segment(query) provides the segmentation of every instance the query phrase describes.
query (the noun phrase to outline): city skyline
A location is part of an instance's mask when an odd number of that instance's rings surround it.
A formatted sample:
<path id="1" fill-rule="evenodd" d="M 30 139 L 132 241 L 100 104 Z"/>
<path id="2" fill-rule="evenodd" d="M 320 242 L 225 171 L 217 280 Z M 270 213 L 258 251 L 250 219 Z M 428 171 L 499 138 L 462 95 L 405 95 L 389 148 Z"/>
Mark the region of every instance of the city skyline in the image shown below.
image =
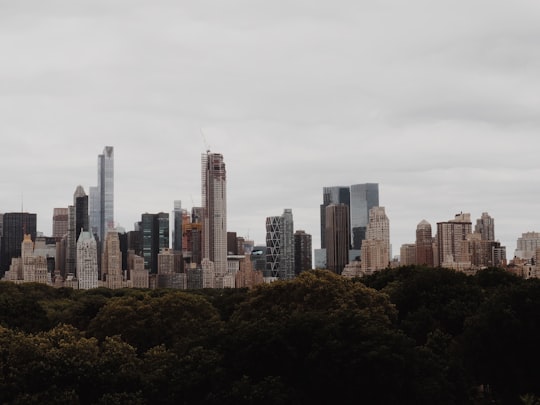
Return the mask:
<path id="1" fill-rule="evenodd" d="M 37 212 L 38 230 L 51 235 L 53 208 L 69 206 L 74 189 L 81 184 L 89 195 L 96 182 L 96 158 L 105 144 L 114 146 L 115 222 L 129 231 L 144 212 L 171 212 L 175 199 L 186 209 L 200 205 L 200 153 L 206 149 L 223 154 L 227 164 L 227 229 L 264 245 L 265 219 L 287 207 L 293 209 L 295 227 L 313 235 L 313 248 L 320 247 L 320 200 L 323 187 L 344 184 L 379 183 L 380 200 L 390 221 L 393 254 L 398 254 L 400 245 L 414 242 L 416 225 L 425 218 L 433 227 L 460 212 L 469 212 L 474 222 L 486 211 L 496 220 L 495 236 L 512 256 L 518 238 L 525 232 L 540 231 L 537 188 L 538 104 L 540 81 L 536 74 L 540 61 L 535 48 L 540 32 L 536 19 L 540 5 L 531 1 L 519 0 L 510 4 L 495 4 L 479 1 L 464 7 L 449 1 L 370 4 L 342 1 L 331 8 L 321 2 L 287 3 L 286 11 L 281 2 L 266 4 L 235 2 L 210 6 L 197 2 L 158 1 L 148 5 L 123 1 L 83 3 L 56 0 L 45 7 L 38 1 L 4 3 L 0 7 L 0 35 L 5 63 L 0 68 L 0 131 L 4 137 L 0 149 L 0 212 Z"/>

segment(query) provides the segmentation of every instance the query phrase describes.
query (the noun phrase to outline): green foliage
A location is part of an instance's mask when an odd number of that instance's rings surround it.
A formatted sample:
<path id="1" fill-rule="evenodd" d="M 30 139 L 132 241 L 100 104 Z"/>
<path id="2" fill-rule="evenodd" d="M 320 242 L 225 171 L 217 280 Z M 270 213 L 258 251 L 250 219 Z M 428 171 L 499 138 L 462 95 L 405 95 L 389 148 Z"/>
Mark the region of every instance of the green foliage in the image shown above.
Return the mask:
<path id="1" fill-rule="evenodd" d="M 451 270 L 410 266 L 397 269 L 388 269 L 363 279 L 349 280 L 326 271 L 303 272 L 296 280 L 263 285 L 251 290 L 204 290 L 188 292 L 175 290 L 96 289 L 87 291 L 50 288 L 44 285 L 0 283 L 0 403 L 13 404 L 51 403 L 90 404 L 238 404 L 364 403 L 377 404 L 402 403 L 426 404 L 535 403 L 540 394 L 534 371 L 540 359 L 537 341 L 540 334 L 540 280 L 522 280 L 499 269 L 486 269 L 471 277 Z"/>

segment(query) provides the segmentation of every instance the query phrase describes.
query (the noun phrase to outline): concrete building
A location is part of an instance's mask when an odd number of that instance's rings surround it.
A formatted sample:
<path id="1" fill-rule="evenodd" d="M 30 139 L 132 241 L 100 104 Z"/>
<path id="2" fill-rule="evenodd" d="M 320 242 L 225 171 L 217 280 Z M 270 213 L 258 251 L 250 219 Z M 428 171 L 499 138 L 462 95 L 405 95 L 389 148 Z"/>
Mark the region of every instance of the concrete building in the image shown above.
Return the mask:
<path id="1" fill-rule="evenodd" d="M 106 288 L 114 289 L 123 288 L 127 286 L 124 280 L 122 265 L 122 256 L 120 246 L 120 241 L 118 233 L 116 230 L 109 229 L 106 236 L 102 257 L 102 264 L 101 268 L 102 272 L 102 279 Z"/>
<path id="2" fill-rule="evenodd" d="M 226 186 L 226 167 L 222 155 L 217 153 L 212 153 L 208 152 L 202 155 L 201 163 L 202 181 L 202 200 L 203 212 L 202 225 L 202 238 L 203 242 L 202 251 L 202 255 L 203 259 L 208 259 L 214 263 L 213 267 L 217 277 L 223 277 L 227 271 L 227 209 Z"/>
<path id="3" fill-rule="evenodd" d="M 495 222 L 493 218 L 485 211 L 477 221 L 475 227 L 475 233 L 481 234 L 481 240 L 488 241 L 495 241 Z"/>
<path id="4" fill-rule="evenodd" d="M 515 251 L 514 256 L 521 259 L 525 259 L 530 260 L 535 256 L 537 248 L 540 248 L 540 233 L 536 232 L 527 232 L 522 234 L 522 236 L 517 239 L 517 247 Z"/>
<path id="5" fill-rule="evenodd" d="M 415 242 L 416 250 L 416 264 L 430 267 L 434 267 L 434 240 L 432 234 L 432 229 L 430 223 L 423 219 L 417 226 L 416 231 L 416 244 Z"/>
<path id="6" fill-rule="evenodd" d="M 52 236 L 59 242 L 66 233 L 67 233 L 68 229 L 68 207 L 64 208 L 54 208 L 53 213 L 53 232 Z"/>
<path id="7" fill-rule="evenodd" d="M 461 242 L 466 241 L 467 237 L 472 231 L 472 224 L 470 218 L 470 214 L 466 213 L 455 214 L 455 218 L 446 222 L 437 222 L 437 229 L 438 265 L 445 267 L 444 263 L 458 263 L 463 256 L 462 254 L 462 250 L 465 245 Z"/>
<path id="8" fill-rule="evenodd" d="M 400 265 L 403 266 L 413 265 L 417 264 L 417 248 L 416 244 L 403 244 L 400 249 Z"/>
<path id="9" fill-rule="evenodd" d="M 327 268 L 337 274 L 341 274 L 345 266 L 349 261 L 350 235 L 350 225 L 349 206 L 345 204 L 331 204 L 326 207 L 326 212 L 325 216 L 326 222 L 325 232 L 326 236 L 326 264 Z"/>
<path id="10" fill-rule="evenodd" d="M 98 260 L 97 243 L 93 235 L 90 231 L 84 231 L 80 233 L 77 243 L 77 266 L 78 272 L 77 276 L 78 286 L 79 289 L 91 289 L 99 287 L 98 280 Z"/>
<path id="11" fill-rule="evenodd" d="M 366 274 L 370 274 L 376 271 L 384 269 L 388 267 L 391 260 L 390 231 L 389 220 L 386 215 L 384 207 L 373 207 L 369 213 L 369 221 L 366 233 L 366 238 L 362 244 L 361 255 L 362 270 Z"/>

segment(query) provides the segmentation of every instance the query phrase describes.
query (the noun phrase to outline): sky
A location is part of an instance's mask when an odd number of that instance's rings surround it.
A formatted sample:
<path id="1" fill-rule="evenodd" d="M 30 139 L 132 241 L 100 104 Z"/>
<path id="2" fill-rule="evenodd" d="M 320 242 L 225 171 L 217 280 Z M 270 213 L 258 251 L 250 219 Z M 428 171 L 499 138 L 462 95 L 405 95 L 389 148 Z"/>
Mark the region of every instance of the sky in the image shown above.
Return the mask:
<path id="1" fill-rule="evenodd" d="M 292 208 L 295 227 L 313 235 L 313 248 L 320 248 L 319 210 L 323 187 L 379 182 L 380 202 L 389 217 L 393 253 L 398 255 L 401 244 L 414 242 L 416 226 L 423 218 L 432 224 L 454 218 L 455 213 L 470 212 L 473 222 L 485 211 L 495 218 L 495 234 L 512 258 L 518 236 L 527 231 L 539 231 L 540 72 L 540 2 L 535 0 L 405 1 L 239 0 L 153 0 L 0 0 L 0 212 L 36 212 L 39 231 L 52 234 L 52 208 L 70 205 L 77 185 L 97 186 L 97 156 L 107 144 L 115 147 L 115 220 L 129 232 L 144 212 L 171 212 L 174 200 L 181 200 L 183 208 L 201 205 L 200 160 L 206 149 L 223 154 L 227 167 L 228 230 L 265 244 L 265 218 Z"/>

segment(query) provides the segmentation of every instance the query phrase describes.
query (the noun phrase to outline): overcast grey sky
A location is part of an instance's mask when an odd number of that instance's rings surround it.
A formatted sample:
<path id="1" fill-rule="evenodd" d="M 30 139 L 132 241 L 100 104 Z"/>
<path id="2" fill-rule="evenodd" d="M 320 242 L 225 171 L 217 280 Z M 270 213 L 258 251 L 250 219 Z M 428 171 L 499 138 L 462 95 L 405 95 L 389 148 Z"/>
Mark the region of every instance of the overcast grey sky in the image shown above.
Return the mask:
<path id="1" fill-rule="evenodd" d="M 265 219 L 292 207 L 296 227 L 313 234 L 313 248 L 319 248 L 319 206 L 324 186 L 379 182 L 380 201 L 389 215 L 394 255 L 402 243 L 414 242 L 416 225 L 424 218 L 432 224 L 453 218 L 455 212 L 470 212 L 474 221 L 486 210 L 496 219 L 496 234 L 512 257 L 517 237 L 527 231 L 540 231 L 539 205 L 540 51 L 540 2 L 533 0 L 407 1 L 235 0 L 223 1 L 123 0 L 0 0 L 0 212 L 20 211 L 22 194 L 26 211 L 38 213 L 38 230 L 51 234 L 53 208 L 70 205 L 76 185 L 97 185 L 97 156 L 107 144 L 115 147 L 115 218 L 129 231 L 143 212 L 172 211 L 174 199 L 181 199 L 185 209 L 200 204 L 200 157 L 206 148 L 201 136 L 201 128 L 212 151 L 224 154 L 228 172 L 228 229 L 263 244 Z"/>

